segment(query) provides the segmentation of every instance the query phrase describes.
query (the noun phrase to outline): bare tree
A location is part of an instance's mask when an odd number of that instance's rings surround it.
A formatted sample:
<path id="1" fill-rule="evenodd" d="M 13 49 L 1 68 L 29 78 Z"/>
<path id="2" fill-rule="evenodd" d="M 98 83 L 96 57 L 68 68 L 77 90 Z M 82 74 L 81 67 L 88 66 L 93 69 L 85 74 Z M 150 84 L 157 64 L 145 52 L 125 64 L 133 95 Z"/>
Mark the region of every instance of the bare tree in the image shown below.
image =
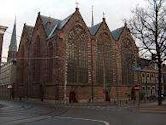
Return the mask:
<path id="1" fill-rule="evenodd" d="M 131 20 L 128 21 L 130 30 L 134 37 L 138 40 L 140 47 L 140 51 L 143 51 L 143 53 L 149 56 L 150 55 L 152 56 L 153 61 L 157 64 L 158 70 L 158 105 L 162 105 L 162 100 L 161 96 L 162 92 L 162 85 L 161 81 L 162 73 L 162 65 L 166 59 L 166 7 L 165 0 L 146 0 L 147 2 L 147 7 L 145 8 L 137 6 L 135 10 L 133 11 L 132 11 L 134 15 Z"/>

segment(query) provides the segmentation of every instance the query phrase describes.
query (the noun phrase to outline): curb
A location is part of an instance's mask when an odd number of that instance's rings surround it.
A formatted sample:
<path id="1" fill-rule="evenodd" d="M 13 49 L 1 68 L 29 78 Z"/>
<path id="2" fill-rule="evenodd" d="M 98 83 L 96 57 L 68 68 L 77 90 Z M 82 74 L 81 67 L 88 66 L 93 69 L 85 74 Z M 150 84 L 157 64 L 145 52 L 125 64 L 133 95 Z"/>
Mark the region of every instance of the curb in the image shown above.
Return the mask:
<path id="1" fill-rule="evenodd" d="M 144 113 L 155 113 L 166 114 L 166 111 L 161 111 L 149 110 L 139 110 L 139 112 Z"/>
<path id="2" fill-rule="evenodd" d="M 155 113 L 166 113 L 166 107 L 165 106 L 163 107 L 159 107 L 153 106 L 155 107 L 140 107 L 139 110 L 140 112 L 144 112 Z"/>

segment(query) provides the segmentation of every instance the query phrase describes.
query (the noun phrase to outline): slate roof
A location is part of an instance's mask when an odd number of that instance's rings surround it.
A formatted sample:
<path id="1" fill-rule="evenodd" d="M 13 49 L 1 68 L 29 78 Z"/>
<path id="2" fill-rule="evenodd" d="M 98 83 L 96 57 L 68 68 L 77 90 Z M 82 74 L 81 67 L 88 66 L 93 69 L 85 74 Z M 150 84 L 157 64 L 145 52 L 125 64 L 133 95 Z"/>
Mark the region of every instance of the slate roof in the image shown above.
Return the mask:
<path id="1" fill-rule="evenodd" d="M 55 30 L 55 27 L 57 27 L 61 21 L 62 20 L 51 18 L 52 17 L 48 17 L 41 15 L 41 17 L 44 27 L 45 31 L 48 37 L 54 28 Z"/>
<path id="2" fill-rule="evenodd" d="M 151 62 L 153 61 L 149 59 L 139 58 L 138 59 L 138 66 L 142 69 L 147 69 L 148 66 L 148 69 L 150 65 L 150 69 L 156 70 L 158 69 L 155 69 L 155 63 Z M 162 67 L 162 71 L 165 72 L 166 72 L 166 64 L 163 64 Z"/>
<path id="3" fill-rule="evenodd" d="M 53 36 L 55 34 L 56 30 L 62 29 L 66 24 L 69 20 L 73 14 L 69 16 L 63 20 L 56 19 L 49 17 L 41 15 L 41 17 L 44 27 L 46 33 L 48 37 L 49 38 Z"/>
<path id="4" fill-rule="evenodd" d="M 95 25 L 91 27 L 89 27 L 89 28 L 91 35 L 95 35 L 97 32 L 99 28 L 102 23 L 100 23 Z"/>
<path id="5" fill-rule="evenodd" d="M 121 27 L 117 29 L 112 31 L 112 35 L 115 40 L 118 40 L 124 29 L 124 27 Z"/>
<path id="6" fill-rule="evenodd" d="M 142 69 L 146 68 L 145 67 L 150 65 L 151 60 L 146 59 L 142 58 L 138 58 L 138 66 Z"/>
<path id="7" fill-rule="evenodd" d="M 58 29 L 62 29 L 72 16 L 73 14 L 69 16 L 68 17 L 61 21 L 58 27 Z"/>

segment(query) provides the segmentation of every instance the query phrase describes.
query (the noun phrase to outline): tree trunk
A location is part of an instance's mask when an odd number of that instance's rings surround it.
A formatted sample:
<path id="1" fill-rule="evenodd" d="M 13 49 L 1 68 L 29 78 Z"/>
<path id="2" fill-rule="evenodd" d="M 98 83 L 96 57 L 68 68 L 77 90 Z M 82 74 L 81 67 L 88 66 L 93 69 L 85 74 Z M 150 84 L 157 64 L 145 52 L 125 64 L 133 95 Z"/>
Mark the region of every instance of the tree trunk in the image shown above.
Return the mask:
<path id="1" fill-rule="evenodd" d="M 158 13 L 159 15 L 158 7 L 157 3 L 154 2 L 155 6 L 155 12 L 156 16 L 155 20 L 156 18 L 155 22 L 156 20 L 155 25 L 155 41 L 157 54 L 158 60 L 157 65 L 158 63 L 158 104 L 159 106 L 162 105 L 162 101 L 161 94 L 162 93 L 161 90 L 162 89 L 161 86 L 161 75 L 162 77 L 161 70 L 162 66 L 161 55 L 161 48 L 158 42 L 158 35 L 159 37 L 158 32 L 159 28 L 158 23 Z"/>

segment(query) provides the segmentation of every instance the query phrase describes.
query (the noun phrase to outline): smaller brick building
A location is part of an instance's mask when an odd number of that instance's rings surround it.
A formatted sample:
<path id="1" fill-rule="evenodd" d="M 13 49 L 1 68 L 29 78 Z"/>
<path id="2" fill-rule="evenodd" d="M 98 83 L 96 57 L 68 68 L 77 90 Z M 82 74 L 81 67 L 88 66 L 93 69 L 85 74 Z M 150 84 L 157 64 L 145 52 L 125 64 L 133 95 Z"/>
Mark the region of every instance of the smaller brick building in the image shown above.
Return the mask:
<path id="1" fill-rule="evenodd" d="M 138 72 L 138 79 L 139 83 L 141 86 L 141 90 L 140 92 L 147 98 L 156 96 L 157 98 L 158 94 L 158 72 L 156 64 L 154 64 L 152 60 L 145 59 L 141 58 L 138 59 L 138 64 L 140 68 L 137 72 Z M 161 81 L 162 87 L 162 94 L 166 94 L 166 69 L 164 64 L 162 67 L 162 77 Z"/>

